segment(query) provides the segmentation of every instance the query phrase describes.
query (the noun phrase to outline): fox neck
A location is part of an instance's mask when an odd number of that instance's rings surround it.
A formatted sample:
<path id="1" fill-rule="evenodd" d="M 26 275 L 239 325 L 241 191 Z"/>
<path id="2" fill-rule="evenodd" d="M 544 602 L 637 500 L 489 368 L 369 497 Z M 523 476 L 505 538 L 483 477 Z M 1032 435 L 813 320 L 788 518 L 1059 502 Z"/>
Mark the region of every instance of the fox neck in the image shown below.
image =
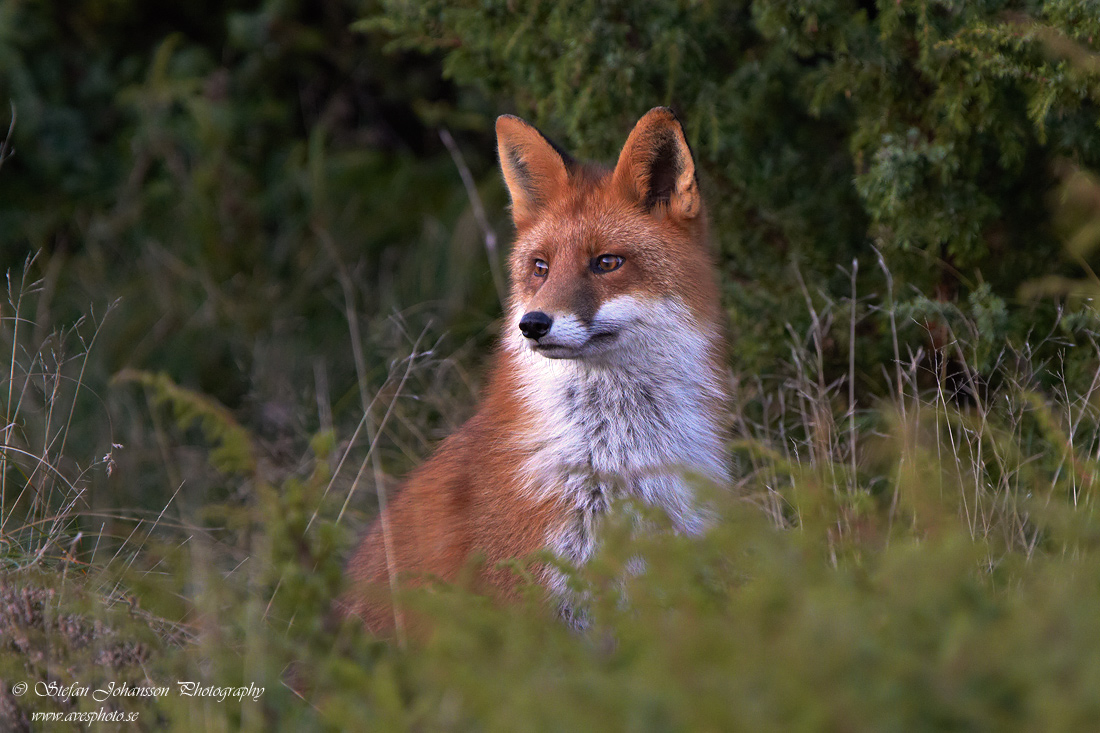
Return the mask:
<path id="1" fill-rule="evenodd" d="M 729 480 L 723 456 L 722 412 L 725 396 L 719 360 L 720 327 L 699 321 L 680 303 L 665 300 L 653 303 L 651 323 L 600 360 L 548 359 L 530 350 L 517 330 L 506 339 L 504 356 L 514 365 L 514 396 L 524 424 L 530 426 L 522 439 L 521 484 L 536 498 L 559 500 L 569 516 L 555 536 L 548 538 L 550 546 L 572 562 L 584 562 L 594 549 L 594 526 L 613 498 L 624 493 L 663 509 L 679 531 L 694 533 L 702 529 L 703 515 L 695 500 L 693 487 L 701 482 L 721 484 Z"/>

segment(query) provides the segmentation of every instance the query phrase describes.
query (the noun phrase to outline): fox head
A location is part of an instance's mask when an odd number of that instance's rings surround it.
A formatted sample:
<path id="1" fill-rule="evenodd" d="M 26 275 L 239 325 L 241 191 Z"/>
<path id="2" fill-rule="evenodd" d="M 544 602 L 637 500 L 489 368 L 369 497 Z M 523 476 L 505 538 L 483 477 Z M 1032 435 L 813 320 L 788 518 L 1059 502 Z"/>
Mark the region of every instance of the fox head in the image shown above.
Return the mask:
<path id="1" fill-rule="evenodd" d="M 577 162 L 533 127 L 515 116 L 501 116 L 496 124 L 500 165 L 511 199 L 511 210 L 517 233 L 510 261 L 512 292 L 508 341 L 549 359 L 601 362 L 642 341 L 657 343 L 691 324 L 709 326 L 719 319 L 714 265 L 707 241 L 706 222 L 693 159 L 681 125 L 669 108 L 657 107 L 642 117 L 630 134 L 612 170 Z"/>

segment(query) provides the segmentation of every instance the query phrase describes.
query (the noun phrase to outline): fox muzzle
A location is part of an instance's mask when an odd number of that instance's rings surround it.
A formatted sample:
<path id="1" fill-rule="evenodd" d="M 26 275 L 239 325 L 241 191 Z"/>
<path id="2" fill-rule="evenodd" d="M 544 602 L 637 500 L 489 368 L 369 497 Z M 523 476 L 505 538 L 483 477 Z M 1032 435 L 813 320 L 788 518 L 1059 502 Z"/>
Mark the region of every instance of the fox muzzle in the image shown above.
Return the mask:
<path id="1" fill-rule="evenodd" d="M 525 314 L 519 322 L 519 329 L 526 338 L 534 339 L 536 341 L 546 335 L 550 330 L 554 320 L 548 315 L 541 311 L 533 311 Z"/>

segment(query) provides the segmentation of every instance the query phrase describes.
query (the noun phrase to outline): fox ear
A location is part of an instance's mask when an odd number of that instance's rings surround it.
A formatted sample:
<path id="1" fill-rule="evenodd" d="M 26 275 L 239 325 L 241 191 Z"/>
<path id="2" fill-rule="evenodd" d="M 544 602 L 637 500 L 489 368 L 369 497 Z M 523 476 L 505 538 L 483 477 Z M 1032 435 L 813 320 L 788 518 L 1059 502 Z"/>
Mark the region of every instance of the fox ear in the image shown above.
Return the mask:
<path id="1" fill-rule="evenodd" d="M 501 115 L 496 122 L 497 144 L 501 169 L 511 198 L 513 219 L 517 227 L 532 221 L 541 207 L 564 190 L 568 182 L 569 171 L 573 164 L 572 158 L 535 128 L 520 118 L 509 115 Z"/>
<path id="2" fill-rule="evenodd" d="M 634 127 L 621 152 L 613 176 L 613 182 L 627 197 L 637 201 L 649 212 L 660 209 L 675 217 L 692 218 L 700 213 L 702 205 L 696 178 L 694 162 L 681 125 L 671 110 L 666 107 L 657 107 L 645 114 Z"/>

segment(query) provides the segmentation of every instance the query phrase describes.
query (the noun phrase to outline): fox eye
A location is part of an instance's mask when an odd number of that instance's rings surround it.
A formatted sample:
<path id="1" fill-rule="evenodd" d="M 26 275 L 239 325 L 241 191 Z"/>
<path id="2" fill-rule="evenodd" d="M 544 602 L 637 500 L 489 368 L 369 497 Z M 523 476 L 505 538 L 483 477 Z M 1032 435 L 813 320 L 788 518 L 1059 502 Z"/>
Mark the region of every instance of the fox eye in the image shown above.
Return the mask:
<path id="1" fill-rule="evenodd" d="M 549 269 L 548 263 L 540 259 L 535 259 L 534 264 L 534 275 L 537 277 L 543 278 L 547 276 Z"/>
<path id="2" fill-rule="evenodd" d="M 622 257 L 615 255 L 602 255 L 593 259 L 590 266 L 593 271 L 599 273 L 607 273 L 618 269 L 623 264 L 624 260 Z"/>

